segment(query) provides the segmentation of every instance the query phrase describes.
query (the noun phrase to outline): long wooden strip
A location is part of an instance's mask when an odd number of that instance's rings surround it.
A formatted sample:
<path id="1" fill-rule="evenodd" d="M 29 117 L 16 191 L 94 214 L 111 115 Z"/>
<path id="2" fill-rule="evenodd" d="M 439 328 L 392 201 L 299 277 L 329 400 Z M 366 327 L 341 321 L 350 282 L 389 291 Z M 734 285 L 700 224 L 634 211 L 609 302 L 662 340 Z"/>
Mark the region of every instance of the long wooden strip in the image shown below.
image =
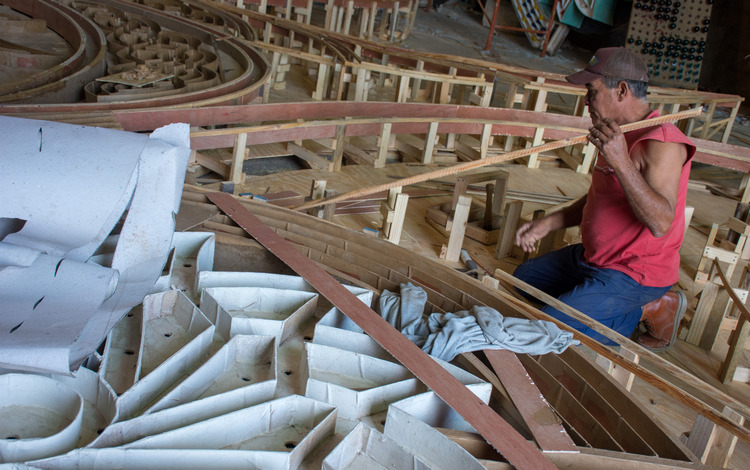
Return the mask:
<path id="1" fill-rule="evenodd" d="M 608 359 L 617 364 L 686 405 L 704 415 L 708 419 L 750 443 L 750 431 L 738 425 L 716 410 L 685 391 L 677 388 L 667 381 L 587 336 L 571 328 L 559 321 L 511 295 L 498 292 L 507 300 L 517 306 L 524 309 L 532 316 L 553 322 L 563 329 L 573 332 L 576 339 Z M 747 415 L 747 406 L 713 388 L 647 349 L 621 335 L 566 304 L 501 270 L 496 270 L 495 275 L 545 303 L 558 309 L 610 339 L 624 345 L 642 358 L 650 361 L 679 379 L 712 397 L 725 403 L 730 403 L 735 410 Z"/>
<path id="2" fill-rule="evenodd" d="M 355 322 L 454 409 L 512 464 L 518 469 L 556 469 L 542 453 L 528 442 L 513 428 L 475 395 L 419 348 L 393 328 L 390 324 L 369 308 L 322 269 L 285 241 L 230 195 L 225 193 L 207 193 L 207 197 L 260 243 L 306 280 L 319 292 Z"/>
<path id="3" fill-rule="evenodd" d="M 587 142 L 587 134 L 582 135 L 514 151 L 464 163 L 409 177 L 388 183 L 352 191 L 335 197 L 312 201 L 293 208 L 297 210 L 303 210 L 321 205 L 334 203 L 354 197 L 358 197 L 380 191 L 414 184 L 455 174 L 477 168 L 515 159 L 535 153 L 539 153 Z M 701 113 L 701 108 L 696 108 L 668 115 L 636 122 L 621 126 L 622 131 L 625 132 L 655 126 L 667 122 L 671 122 L 696 116 Z"/>
<path id="4" fill-rule="evenodd" d="M 575 444 L 565 431 L 555 414 L 514 353 L 507 350 L 484 350 L 485 354 L 489 360 L 491 365 L 527 424 L 536 441 L 544 451 L 577 451 Z"/>

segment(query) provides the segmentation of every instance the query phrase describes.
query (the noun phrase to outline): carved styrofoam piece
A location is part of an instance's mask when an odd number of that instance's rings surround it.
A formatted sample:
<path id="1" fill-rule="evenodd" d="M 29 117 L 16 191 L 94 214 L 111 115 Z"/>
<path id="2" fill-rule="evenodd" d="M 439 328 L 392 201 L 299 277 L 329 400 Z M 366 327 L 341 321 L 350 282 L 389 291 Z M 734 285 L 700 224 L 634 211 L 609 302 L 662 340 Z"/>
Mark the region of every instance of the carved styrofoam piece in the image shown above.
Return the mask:
<path id="1" fill-rule="evenodd" d="M 215 248 L 215 234 L 211 232 L 175 232 L 172 241 L 172 247 L 163 275 L 159 277 L 151 293 L 161 292 L 166 290 L 173 289 L 185 291 L 190 298 L 197 300 L 198 294 L 197 285 L 199 273 L 203 271 L 211 271 L 213 267 Z"/>
<path id="2" fill-rule="evenodd" d="M 305 291 L 256 287 L 232 287 L 220 288 L 203 289 L 200 308 L 211 316 L 215 315 L 216 333 L 226 340 L 237 334 L 245 334 L 274 336 L 280 345 L 289 335 L 298 330 L 299 326 L 314 315 L 319 294 Z"/>
<path id="3" fill-rule="evenodd" d="M 168 292 L 148 295 L 144 300 L 142 325 L 136 372 L 136 383 L 118 398 L 118 420 L 132 418 L 181 379 L 193 371 L 208 355 L 212 342 L 215 328 L 182 291 L 169 291 Z"/>
<path id="4" fill-rule="evenodd" d="M 81 396 L 71 388 L 53 379 L 37 375 L 9 373 L 0 376 L 0 436 L 0 463 L 22 462 L 51 456 L 66 452 L 76 447 L 81 430 L 84 402 Z"/>
<path id="5" fill-rule="evenodd" d="M 146 414 L 128 420 L 115 423 L 107 427 L 89 446 L 93 448 L 103 448 L 120 446 L 151 435 L 159 434 L 235 411 L 273 400 L 276 388 L 276 379 L 248 385 L 240 388 L 209 396 L 159 411 Z"/>
<path id="6" fill-rule="evenodd" d="M 209 397 L 257 383 L 273 380 L 277 379 L 276 364 L 276 350 L 274 337 L 264 336 L 236 335 L 206 362 L 183 381 L 161 398 L 152 406 L 147 409 L 145 413 L 152 413 L 179 405 Z"/>
<path id="7" fill-rule="evenodd" d="M 307 378 L 305 396 L 329 403 L 337 407 L 340 419 L 354 419 L 380 412 L 387 409 L 388 404 L 426 390 L 423 384 L 406 368 L 399 364 L 344 350 L 312 343 L 305 343 L 306 353 L 302 375 Z"/>
<path id="8" fill-rule="evenodd" d="M 361 422 L 350 432 L 344 438 L 324 459 L 322 465 L 322 470 L 338 470 L 362 468 L 391 468 L 403 470 L 422 470 L 430 467 L 420 457 L 409 451 L 390 438 Z"/>

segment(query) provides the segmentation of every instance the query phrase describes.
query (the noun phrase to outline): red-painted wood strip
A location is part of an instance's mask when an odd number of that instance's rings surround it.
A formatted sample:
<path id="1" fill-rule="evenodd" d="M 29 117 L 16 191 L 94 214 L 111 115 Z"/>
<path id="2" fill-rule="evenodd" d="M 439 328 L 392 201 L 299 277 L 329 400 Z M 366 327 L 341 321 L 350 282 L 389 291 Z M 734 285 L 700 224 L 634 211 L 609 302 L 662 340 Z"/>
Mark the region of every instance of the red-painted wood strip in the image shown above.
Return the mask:
<path id="1" fill-rule="evenodd" d="M 332 277 L 298 250 L 294 248 L 230 195 L 225 193 L 206 193 L 207 198 L 217 206 L 259 242 L 313 286 L 322 295 L 348 316 L 455 410 L 517 469 L 552 469 L 556 468 L 545 456 L 488 406 L 436 362 L 346 289 Z"/>
<path id="2" fill-rule="evenodd" d="M 530 377 L 526 370 L 513 352 L 506 350 L 484 350 L 496 374 L 505 387 L 513 402 L 528 426 L 537 443 L 544 451 L 577 451 L 576 446 L 564 429 L 556 415 Z"/>

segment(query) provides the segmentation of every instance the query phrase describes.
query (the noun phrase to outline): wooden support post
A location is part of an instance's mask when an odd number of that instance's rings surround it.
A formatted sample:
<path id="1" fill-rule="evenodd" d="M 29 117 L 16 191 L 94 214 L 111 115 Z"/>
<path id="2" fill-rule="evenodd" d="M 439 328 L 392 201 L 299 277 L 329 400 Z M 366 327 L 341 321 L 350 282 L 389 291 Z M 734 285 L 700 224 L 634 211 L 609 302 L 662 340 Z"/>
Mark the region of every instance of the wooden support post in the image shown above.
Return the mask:
<path id="1" fill-rule="evenodd" d="M 750 322 L 746 321 L 744 317 L 740 316 L 738 322 L 729 339 L 729 350 L 724 360 L 721 365 L 718 375 L 719 379 L 725 384 L 731 383 L 743 352 L 744 346 L 747 340 L 748 334 L 750 331 Z"/>
<path id="2" fill-rule="evenodd" d="M 700 460 L 703 463 L 713 468 L 726 468 L 733 453 L 738 437 L 719 427 L 700 414 L 696 418 L 687 440 L 686 445 Z M 722 413 L 729 419 L 741 426 L 744 425 L 745 418 L 740 414 L 725 405 Z"/>
<path id="3" fill-rule="evenodd" d="M 712 467 L 726 468 L 731 458 L 737 443 L 738 437 L 732 434 L 723 428 L 717 428 L 714 438 L 714 443 L 712 448 L 709 452 L 706 464 Z M 726 405 L 723 410 L 723 414 L 729 419 L 741 426 L 745 425 L 745 417 L 730 408 Z"/>
<path id="4" fill-rule="evenodd" d="M 322 218 L 328 221 L 333 221 L 334 219 L 336 204 L 331 204 L 323 206 L 323 211 Z M 337 191 L 332 189 L 325 189 L 325 197 L 332 197 L 337 195 Z"/>
<path id="5" fill-rule="evenodd" d="M 412 85 L 412 89 L 411 98 L 415 100 L 419 97 L 420 90 L 422 81 L 423 80 L 419 78 L 415 78 Z M 424 60 L 418 60 L 414 69 L 418 72 L 422 72 L 424 69 Z"/>
<path id="6" fill-rule="evenodd" d="M 409 95 L 409 85 L 410 77 L 406 75 L 403 75 L 399 77 L 396 94 L 396 103 L 406 103 Z"/>
<path id="7" fill-rule="evenodd" d="M 333 162 L 333 171 L 340 171 L 341 169 L 345 144 L 346 125 L 337 125 L 336 127 L 334 141 L 334 151 L 332 160 Z"/>
<path id="8" fill-rule="evenodd" d="M 717 103 L 715 101 L 711 103 L 710 102 L 707 112 L 706 112 L 703 125 L 701 129 L 701 139 L 708 139 L 711 126 L 716 108 Z"/>
<path id="9" fill-rule="evenodd" d="M 603 367 L 611 376 L 627 390 L 630 391 L 635 377 L 633 373 L 627 370 L 601 355 L 597 355 L 596 363 Z M 635 364 L 639 364 L 640 357 L 632 351 L 626 349 L 622 349 L 621 354 L 624 358 L 630 360 Z"/>
<path id="10" fill-rule="evenodd" d="M 727 143 L 730 136 L 733 124 L 738 112 L 740 105 L 739 100 L 734 106 L 731 111 L 721 139 L 721 143 Z"/>
<path id="11" fill-rule="evenodd" d="M 399 243 L 404 223 L 406 210 L 409 198 L 408 194 L 401 193 L 397 194 L 395 203 L 393 221 L 390 227 L 389 233 L 387 235 L 387 240 L 392 243 L 397 244 Z"/>
<path id="12" fill-rule="evenodd" d="M 347 35 L 350 34 L 351 20 L 353 15 L 354 9 L 353 0 L 350 0 L 347 4 L 344 24 L 342 32 Z"/>
<path id="13" fill-rule="evenodd" d="M 377 158 L 374 165 L 375 168 L 383 168 L 386 164 L 388 152 L 391 140 L 391 133 L 392 123 L 388 122 L 382 124 L 381 128 L 381 132 L 378 138 L 378 153 Z"/>
<path id="14" fill-rule="evenodd" d="M 374 27 L 377 14 L 377 2 L 373 2 L 371 6 L 371 10 L 369 16 L 369 21 L 367 31 L 367 40 L 373 40 L 374 31 Z"/>
<path id="15" fill-rule="evenodd" d="M 703 463 L 707 462 L 706 461 L 716 435 L 717 426 L 711 421 L 699 414 L 696 419 L 685 444 L 699 459 Z"/>
<path id="16" fill-rule="evenodd" d="M 438 122 L 432 121 L 429 125 L 427 135 L 426 133 L 422 162 L 424 164 L 428 164 L 433 162 L 433 158 L 435 142 L 437 134 L 438 126 Z"/>
<path id="17" fill-rule="evenodd" d="M 246 151 L 247 133 L 241 133 L 236 135 L 235 140 L 232 163 L 230 171 L 230 180 L 236 184 L 241 184 L 244 182 L 243 165 L 245 159 Z"/>
<path id="18" fill-rule="evenodd" d="M 511 256 L 513 246 L 515 242 L 515 234 L 517 230 L 522 208 L 523 201 L 518 200 L 509 202 L 506 206 L 502 223 L 500 236 L 498 238 L 495 253 L 495 258 L 500 259 Z"/>
<path id="19" fill-rule="evenodd" d="M 480 150 L 479 148 L 480 155 L 480 159 L 486 159 L 489 146 L 492 136 L 491 132 L 492 130 L 492 124 L 484 124 L 480 140 Z"/>
<path id="20" fill-rule="evenodd" d="M 485 209 L 483 219 L 483 228 L 486 230 L 492 230 L 492 224 L 493 214 L 496 210 L 494 207 L 495 185 L 491 183 L 487 183 L 485 187 Z"/>
<path id="21" fill-rule="evenodd" d="M 355 90 L 354 101 L 362 102 L 367 101 L 367 84 L 366 80 L 368 72 L 366 69 L 361 68 L 357 68 L 357 74 Z"/>
<path id="22" fill-rule="evenodd" d="M 489 227 L 486 227 L 487 230 L 499 229 L 502 221 L 503 212 L 506 202 L 509 174 L 508 172 L 502 171 L 495 180 L 494 185 L 494 194 L 492 204 L 491 217 L 491 223 Z"/>
<path id="23" fill-rule="evenodd" d="M 396 29 L 398 21 L 400 2 L 396 1 L 391 12 L 391 23 L 390 28 L 389 37 L 388 39 L 390 43 L 394 41 Z"/>
<path id="24" fill-rule="evenodd" d="M 706 284 L 701 294 L 699 302 L 695 310 L 685 341 L 691 344 L 698 345 L 703 335 L 705 327 L 707 323 L 717 296 L 719 292 L 719 287 L 713 280 L 709 280 Z"/>
<path id="25" fill-rule="evenodd" d="M 536 147 L 540 145 L 543 141 L 543 137 L 545 129 L 542 127 L 540 127 L 535 130 L 535 133 L 533 138 L 532 147 Z M 528 168 L 538 168 L 539 164 L 538 160 L 539 152 L 534 152 L 529 156 L 528 163 Z"/>
<path id="26" fill-rule="evenodd" d="M 447 248 L 444 252 L 441 250 L 440 258 L 451 262 L 455 262 L 459 260 L 460 252 L 462 247 L 472 199 L 470 196 L 459 196 L 458 203 L 453 218 L 453 222 Z"/>
<path id="27" fill-rule="evenodd" d="M 589 143 L 583 147 L 583 157 L 582 162 L 576 170 L 576 172 L 583 174 L 587 174 L 589 173 L 595 157 L 598 153 L 598 150 L 593 144 Z"/>
<path id="28" fill-rule="evenodd" d="M 326 193 L 326 188 L 327 180 L 313 180 L 311 188 L 310 198 L 313 200 L 317 200 L 325 197 Z M 323 217 L 324 212 L 320 206 L 316 207 L 308 210 L 308 214 L 318 218 Z"/>

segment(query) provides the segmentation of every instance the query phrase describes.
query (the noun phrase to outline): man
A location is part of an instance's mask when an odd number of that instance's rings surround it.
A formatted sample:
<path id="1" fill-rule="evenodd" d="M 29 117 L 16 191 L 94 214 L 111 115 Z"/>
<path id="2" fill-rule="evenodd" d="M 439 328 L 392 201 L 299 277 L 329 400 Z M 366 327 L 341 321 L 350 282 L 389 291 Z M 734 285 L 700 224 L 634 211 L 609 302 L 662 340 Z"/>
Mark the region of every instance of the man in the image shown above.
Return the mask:
<path id="1" fill-rule="evenodd" d="M 544 291 L 625 336 L 630 336 L 638 325 L 646 304 L 664 307 L 669 302 L 660 300 L 678 279 L 679 252 L 684 232 L 684 212 L 691 159 L 695 152 L 695 145 L 671 123 L 622 134 L 619 126 L 659 115 L 657 111 L 650 111 L 646 98 L 648 70 L 641 58 L 624 48 L 602 48 L 597 51 L 584 70 L 566 77 L 569 82 L 587 86 L 584 103 L 588 106 L 592 122 L 588 139 L 599 151 L 588 194 L 566 209 L 523 225 L 517 230 L 516 243 L 525 251 L 532 251 L 537 241 L 554 230 L 581 224 L 582 244 L 572 245 L 525 262 L 516 269 L 515 276 Z M 663 348 L 673 342 L 677 323 L 684 310 L 684 304 L 677 310 L 673 304 L 671 312 L 658 312 L 650 321 L 657 323 L 657 331 L 651 331 L 656 340 L 645 345 Z M 609 339 L 553 308 L 545 305 L 543 311 L 604 344 L 614 344 Z"/>

